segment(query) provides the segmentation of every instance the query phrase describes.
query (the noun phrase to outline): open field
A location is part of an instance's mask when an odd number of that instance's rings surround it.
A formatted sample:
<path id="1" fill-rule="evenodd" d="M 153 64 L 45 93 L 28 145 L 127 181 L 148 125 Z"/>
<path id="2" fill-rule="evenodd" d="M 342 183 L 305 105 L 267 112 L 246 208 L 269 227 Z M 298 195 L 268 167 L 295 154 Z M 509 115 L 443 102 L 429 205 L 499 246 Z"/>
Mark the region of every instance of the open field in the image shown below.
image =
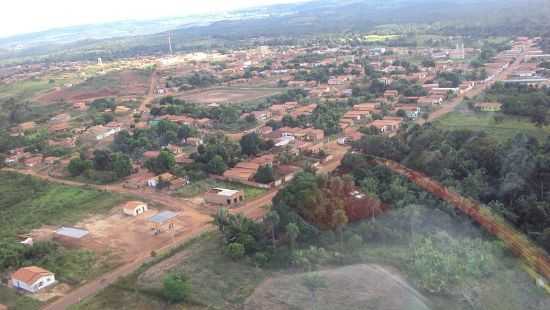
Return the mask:
<path id="1" fill-rule="evenodd" d="M 400 35 L 379 35 L 374 34 L 370 35 L 367 35 L 365 38 L 367 42 L 380 42 L 389 40 L 396 39 L 400 37 Z"/>
<path id="2" fill-rule="evenodd" d="M 61 100 L 70 101 L 86 100 L 100 97 L 121 96 L 142 96 L 146 94 L 149 84 L 150 70 L 126 70 L 128 71 L 113 72 L 92 77 L 81 83 L 69 88 L 65 88 L 46 93 L 36 98 L 37 101 L 46 103 L 51 102 L 56 102 Z"/>
<path id="3" fill-rule="evenodd" d="M 281 89 L 267 88 L 238 88 L 240 87 L 230 88 L 221 87 L 219 88 L 213 88 L 205 90 L 189 92 L 177 97 L 187 101 L 205 104 L 217 103 L 219 104 L 238 103 L 256 100 L 277 94 L 282 91 Z"/>
<path id="4" fill-rule="evenodd" d="M 316 309 L 357 309 L 366 304 L 375 309 L 444 309 L 449 310 L 483 309 L 498 310 L 533 309 L 546 309 L 550 302 L 543 290 L 536 287 L 532 280 L 522 269 L 517 258 L 503 250 L 480 230 L 467 221 L 462 221 L 441 211 L 419 206 L 411 206 L 405 210 L 401 209 L 392 211 L 378 218 L 375 223 L 370 221 L 348 226 L 343 235 L 362 234 L 364 242 L 359 247 L 342 249 L 332 233 L 332 239 L 324 237 L 320 244 L 329 253 L 339 253 L 318 266 L 318 274 L 326 280 L 327 288 L 320 289 L 315 300 Z M 137 272 L 71 309 L 87 310 L 104 309 L 211 309 L 307 309 L 311 307 L 311 298 L 300 282 L 306 274 L 300 268 L 294 267 L 287 269 L 278 267 L 258 268 L 249 260 L 234 261 L 226 257 L 221 250 L 223 243 L 218 232 L 210 232 L 192 240 L 176 251 L 151 263 L 145 265 Z M 414 262 L 415 249 L 420 250 L 416 242 L 420 238 L 443 238 L 446 242 L 433 244 L 437 255 L 432 253 L 427 256 L 437 261 L 446 257 L 448 250 L 455 251 L 465 244 L 471 245 L 472 240 L 482 242 L 479 249 L 490 267 L 491 272 L 482 276 L 469 273 L 467 269 L 454 269 L 448 277 L 456 277 L 462 281 L 462 288 L 448 284 L 451 293 L 433 293 L 423 288 L 424 273 L 429 272 L 437 279 L 442 271 L 436 268 L 420 273 Z M 189 277 L 192 287 L 188 302 L 181 304 L 170 304 L 164 301 L 162 295 L 162 280 L 167 273 L 180 273 Z M 286 247 L 281 246 L 278 251 L 286 251 Z"/>
<path id="5" fill-rule="evenodd" d="M 0 84 L 0 99 L 3 99 L 12 97 L 18 100 L 27 100 L 42 92 L 52 90 L 56 87 L 61 87 L 66 83 L 71 83 L 76 80 L 70 77 L 66 78 L 51 77 L 51 82 L 49 77 L 45 77 L 41 78 L 31 79 L 16 82 L 11 84 Z"/>
<path id="6" fill-rule="evenodd" d="M 539 128 L 525 118 L 508 116 L 500 113 L 475 113 L 471 112 L 465 113 L 456 111 L 450 113 L 433 123 L 439 128 L 447 130 L 462 130 L 467 129 L 477 131 L 482 131 L 495 138 L 499 141 L 505 141 L 519 133 L 524 133 L 537 138 L 543 142 L 550 134 L 550 126 Z M 493 118 L 497 115 L 503 116 L 503 122 L 498 122 Z"/>
<path id="7" fill-rule="evenodd" d="M 14 237 L 20 234 L 25 234 L 44 225 L 68 225 L 73 224 L 91 214 L 104 213 L 127 199 L 122 196 L 87 188 L 81 188 L 49 183 L 38 180 L 32 177 L 9 172 L 0 172 L 0 190 L 2 194 L 0 198 L 0 238 Z"/>

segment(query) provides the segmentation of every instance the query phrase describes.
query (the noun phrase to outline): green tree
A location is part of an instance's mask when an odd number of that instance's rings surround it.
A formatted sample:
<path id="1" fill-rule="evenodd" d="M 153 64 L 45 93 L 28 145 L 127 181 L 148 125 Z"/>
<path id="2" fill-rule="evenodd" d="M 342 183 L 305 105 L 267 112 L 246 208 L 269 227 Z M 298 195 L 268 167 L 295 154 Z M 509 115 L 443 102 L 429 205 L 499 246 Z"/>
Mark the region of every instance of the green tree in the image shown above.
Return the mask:
<path id="1" fill-rule="evenodd" d="M 93 167 L 95 170 L 102 171 L 108 171 L 112 170 L 113 166 L 112 165 L 112 159 L 111 152 L 107 150 L 95 150 L 93 154 L 94 154 L 93 161 Z"/>
<path id="2" fill-rule="evenodd" d="M 191 284 L 188 278 L 181 274 L 176 274 L 170 273 L 164 277 L 163 282 L 163 295 L 169 302 L 176 303 L 182 302 L 188 299 L 191 292 Z"/>
<path id="3" fill-rule="evenodd" d="M 115 173 L 118 178 L 123 178 L 128 176 L 131 175 L 133 167 L 130 158 L 126 155 L 119 153 L 117 153 L 113 155 L 113 169 Z"/>
<path id="4" fill-rule="evenodd" d="M 87 160 L 83 160 L 79 158 L 75 158 L 70 161 L 68 166 L 67 168 L 72 177 L 77 176 L 78 176 L 82 174 L 88 170 L 92 168 L 92 162 Z"/>
<path id="5" fill-rule="evenodd" d="M 275 179 L 273 169 L 270 165 L 264 165 L 259 168 L 254 178 L 255 181 L 260 183 L 267 184 L 272 182 L 276 180 Z"/>
<path id="6" fill-rule="evenodd" d="M 175 159 L 174 155 L 167 151 L 161 151 L 159 155 L 156 158 L 150 159 L 145 163 L 146 168 L 155 173 L 160 174 L 171 170 L 175 165 Z"/>
<path id="7" fill-rule="evenodd" d="M 213 174 L 222 175 L 228 167 L 227 166 L 222 157 L 218 155 L 217 155 L 208 162 L 207 166 L 207 170 L 208 172 Z"/>
<path id="8" fill-rule="evenodd" d="M 249 156 L 254 156 L 258 154 L 261 150 L 261 146 L 263 142 L 262 140 L 257 133 L 251 133 L 245 135 L 241 138 L 240 143 L 242 154 Z"/>

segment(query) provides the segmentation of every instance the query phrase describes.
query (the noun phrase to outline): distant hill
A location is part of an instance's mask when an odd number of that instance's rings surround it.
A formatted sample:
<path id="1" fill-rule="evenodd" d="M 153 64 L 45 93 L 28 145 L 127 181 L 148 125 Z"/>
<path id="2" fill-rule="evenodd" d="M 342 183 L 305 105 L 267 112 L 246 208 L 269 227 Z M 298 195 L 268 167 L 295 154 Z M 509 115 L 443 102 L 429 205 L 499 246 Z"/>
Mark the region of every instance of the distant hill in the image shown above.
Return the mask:
<path id="1" fill-rule="evenodd" d="M 426 25 L 434 32 L 452 35 L 457 34 L 478 36 L 483 35 L 513 35 L 542 33 L 550 23 L 550 1 L 546 0 L 313 0 L 308 2 L 260 7 L 218 15 L 167 18 L 149 21 L 128 21 L 64 28 L 0 39 L 0 63 L 43 60 L 92 59 L 97 57 L 110 58 L 167 53 L 166 31 L 172 31 L 175 50 L 188 51 L 209 48 L 231 47 L 240 44 L 252 44 L 255 40 L 269 38 L 292 39 L 319 34 L 378 30 L 381 25 Z"/>

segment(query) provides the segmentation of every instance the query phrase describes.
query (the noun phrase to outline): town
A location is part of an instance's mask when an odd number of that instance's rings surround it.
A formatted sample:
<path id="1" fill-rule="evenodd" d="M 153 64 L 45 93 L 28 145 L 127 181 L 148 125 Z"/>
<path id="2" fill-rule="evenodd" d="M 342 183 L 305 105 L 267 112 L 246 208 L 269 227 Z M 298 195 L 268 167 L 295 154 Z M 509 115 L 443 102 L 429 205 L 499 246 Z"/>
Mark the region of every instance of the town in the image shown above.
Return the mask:
<path id="1" fill-rule="evenodd" d="M 514 125 L 539 139 L 541 150 L 550 135 L 548 111 L 518 107 L 513 101 L 526 102 L 532 98 L 515 96 L 514 90 L 546 93 L 534 101 L 549 102 L 550 56 L 544 44 L 545 38 L 521 36 L 478 43 L 461 36 L 443 38 L 444 43 L 410 47 L 391 43 L 394 37 L 367 44 L 359 44 L 346 36 L 336 42 L 315 41 L 302 44 L 269 45 L 190 52 L 173 52 L 171 33 L 166 34 L 169 53 L 128 58 L 29 63 L 0 67 L 1 128 L 0 133 L 1 187 L 8 190 L 1 200 L 27 209 L 1 211 L 0 309 L 97 309 L 96 298 L 109 298 L 107 291 L 126 286 L 120 280 L 155 284 L 159 277 L 195 252 L 227 257 L 229 269 L 236 264 L 262 266 L 290 261 L 293 267 L 311 271 L 327 253 L 313 245 L 299 249 L 298 241 L 305 245 L 311 224 L 334 234 L 331 246 L 343 253 L 340 243 L 370 250 L 372 236 L 393 235 L 388 229 L 377 231 L 378 225 L 394 225 L 383 215 L 396 208 L 405 191 L 420 201 L 419 187 L 446 203 L 446 208 L 459 203 L 415 180 L 417 175 L 385 161 L 390 170 L 410 178 L 418 187 L 396 177 L 386 185 L 390 173 L 373 166 L 376 161 L 391 160 L 420 171 L 420 163 L 429 163 L 422 172 L 450 190 L 485 204 L 481 186 L 461 187 L 474 177 L 497 172 L 486 169 L 478 176 L 465 160 L 462 167 L 447 167 L 441 154 L 460 157 L 466 152 L 481 154 L 476 160 L 491 168 L 492 150 L 474 149 L 493 146 L 493 138 L 503 144 L 514 136 L 507 128 Z M 497 282 L 519 276 L 539 291 L 529 295 L 542 310 L 547 303 L 549 261 L 541 248 L 549 249 L 550 231 L 547 225 L 519 212 L 510 218 L 526 217 L 527 223 L 516 230 L 537 235 L 536 242 L 528 242 L 529 252 L 503 234 L 492 233 L 527 263 L 530 274 L 515 266 Z M 229 309 L 229 297 L 192 292 L 193 300 L 166 294 L 171 302 L 189 301 L 204 308 Z M 275 306 L 267 301 L 263 283 L 247 301 L 246 309 L 267 309 Z M 449 292 L 423 277 L 414 284 L 432 294 Z M 467 292 L 456 299 L 471 301 L 471 308 L 490 308 L 481 291 L 473 302 Z M 436 157 L 422 157 L 443 135 L 446 139 Z M 342 265 L 361 256 L 351 250 L 350 258 L 336 253 L 331 262 Z M 457 145 L 478 138 L 489 143 L 459 150 Z M 135 299 L 126 308 L 161 309 L 160 302 L 141 307 Z M 158 296 L 156 289 L 143 284 L 137 293 Z M 464 175 L 456 184 L 439 176 L 445 174 Z M 547 180 L 543 174 L 529 186 L 543 188 Z M 344 223 L 373 223 L 362 232 L 362 224 L 344 230 Z M 194 280 L 191 269 L 184 269 L 194 289 L 201 276 Z M 215 244 L 213 249 L 196 248 L 194 241 Z M 218 281 L 252 281 L 242 275 Z M 288 242 L 287 257 L 274 252 Z M 268 279 L 272 271 L 256 271 L 259 279 Z M 247 282 L 247 296 L 260 284 Z M 470 136 L 465 130 L 483 130 L 481 136 Z M 403 217 L 414 218 L 413 212 L 403 207 Z M 371 279 L 388 285 L 379 273 Z M 309 288 L 314 296 L 320 279 Z M 109 309 L 122 307 L 111 299 Z M 479 264 L 489 264 L 481 252 Z M 548 170 L 541 159 L 537 169 Z M 515 195 L 502 196 L 518 203 Z M 429 131 L 431 136 L 422 137 L 422 130 Z M 408 308 L 397 300 L 396 308 Z M 541 202 L 548 190 L 541 189 Z M 488 225 L 474 219 L 482 228 Z M 245 271 L 254 274 L 254 266 Z"/>

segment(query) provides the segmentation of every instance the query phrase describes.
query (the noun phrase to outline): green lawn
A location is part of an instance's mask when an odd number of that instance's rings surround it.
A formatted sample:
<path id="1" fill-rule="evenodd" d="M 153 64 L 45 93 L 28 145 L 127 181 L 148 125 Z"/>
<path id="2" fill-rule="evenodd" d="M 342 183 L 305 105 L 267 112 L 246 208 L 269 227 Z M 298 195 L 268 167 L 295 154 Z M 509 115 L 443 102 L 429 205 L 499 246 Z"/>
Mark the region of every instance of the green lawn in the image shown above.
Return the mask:
<path id="1" fill-rule="evenodd" d="M 260 196 L 268 190 L 253 187 L 237 183 L 221 181 L 208 178 L 208 179 L 201 180 L 190 184 L 177 191 L 176 195 L 180 197 L 187 198 L 195 197 L 200 195 L 214 187 L 219 187 L 226 188 L 230 189 L 243 190 L 245 195 L 245 200 L 253 199 Z"/>
<path id="2" fill-rule="evenodd" d="M 505 141 L 519 133 L 524 133 L 537 138 L 542 141 L 550 135 L 550 125 L 542 128 L 537 127 L 526 118 L 508 116 L 501 113 L 493 113 L 489 112 L 479 113 L 464 113 L 456 111 L 450 113 L 433 123 L 439 128 L 446 130 L 459 130 L 468 129 L 476 131 L 483 131 L 500 141 Z M 496 115 L 500 115 L 504 118 L 502 122 L 496 122 L 494 118 Z"/>

